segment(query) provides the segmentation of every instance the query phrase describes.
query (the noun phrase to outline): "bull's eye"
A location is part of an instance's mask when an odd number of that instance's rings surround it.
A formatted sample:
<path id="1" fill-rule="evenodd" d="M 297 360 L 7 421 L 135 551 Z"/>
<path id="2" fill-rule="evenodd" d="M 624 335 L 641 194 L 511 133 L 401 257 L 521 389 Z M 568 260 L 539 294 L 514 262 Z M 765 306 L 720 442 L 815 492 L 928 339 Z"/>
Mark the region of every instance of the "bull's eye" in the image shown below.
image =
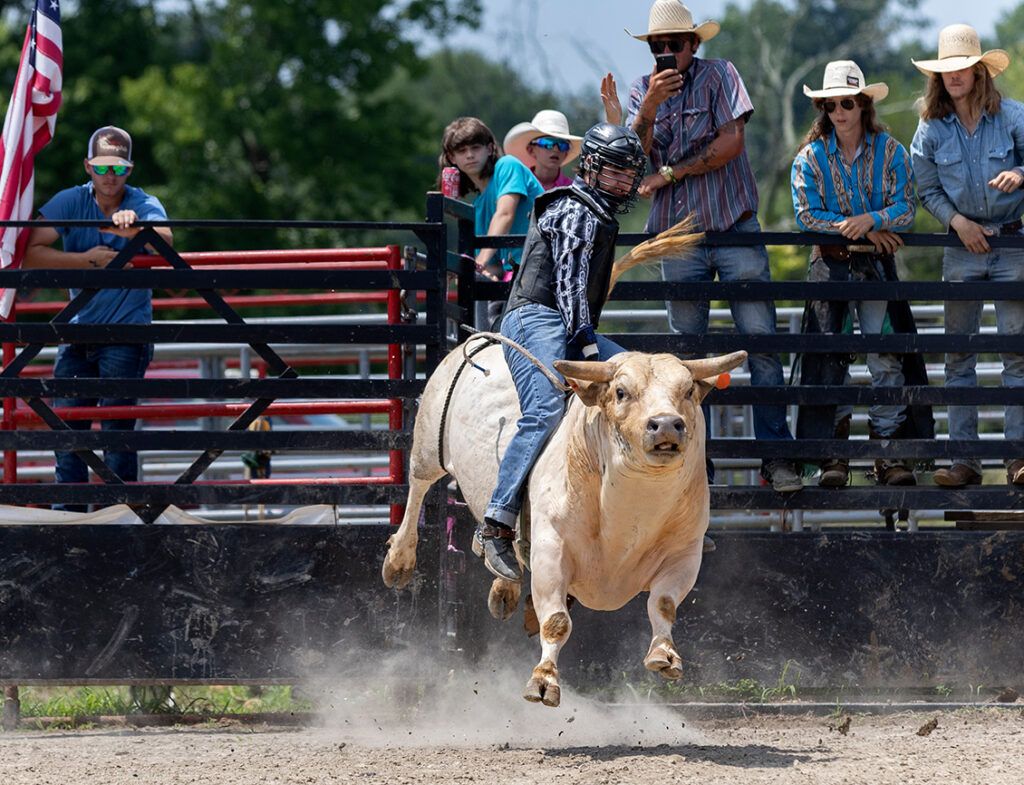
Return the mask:
<path id="1" fill-rule="evenodd" d="M 621 387 L 616 388 L 616 396 L 618 401 L 623 401 L 628 397 L 626 391 Z"/>

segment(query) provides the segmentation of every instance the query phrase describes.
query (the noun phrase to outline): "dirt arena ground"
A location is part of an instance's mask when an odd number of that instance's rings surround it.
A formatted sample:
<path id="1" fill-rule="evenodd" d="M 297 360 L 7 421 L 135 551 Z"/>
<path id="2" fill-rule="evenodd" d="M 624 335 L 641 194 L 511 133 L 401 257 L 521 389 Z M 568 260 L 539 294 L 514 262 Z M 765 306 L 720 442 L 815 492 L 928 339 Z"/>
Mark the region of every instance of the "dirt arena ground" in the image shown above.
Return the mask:
<path id="1" fill-rule="evenodd" d="M 652 707 L 606 707 L 578 702 L 555 711 L 535 707 L 531 723 L 494 715 L 468 725 L 458 715 L 436 725 L 406 723 L 384 710 L 378 718 L 326 717 L 329 726 L 303 729 L 248 728 L 226 725 L 184 729 L 28 731 L 0 734 L 0 782 L 6 785 L 127 784 L 351 783 L 517 785 L 521 783 L 714 783 L 745 784 L 940 783 L 999 785 L 1021 783 L 1023 712 L 997 709 L 852 717 L 844 735 L 832 716 L 766 717 L 689 721 L 682 712 Z M 938 724 L 925 736 L 917 732 L 934 718 Z"/>

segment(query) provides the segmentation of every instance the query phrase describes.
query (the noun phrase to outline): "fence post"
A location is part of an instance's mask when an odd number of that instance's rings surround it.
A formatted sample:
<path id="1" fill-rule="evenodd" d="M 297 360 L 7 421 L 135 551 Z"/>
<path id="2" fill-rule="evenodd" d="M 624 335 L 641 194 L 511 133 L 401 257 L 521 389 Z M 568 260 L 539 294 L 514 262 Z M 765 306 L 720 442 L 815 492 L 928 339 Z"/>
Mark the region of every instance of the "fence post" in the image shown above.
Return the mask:
<path id="1" fill-rule="evenodd" d="M 402 344 L 393 343 L 388 345 L 387 361 L 388 379 L 393 380 L 400 380 L 403 375 Z M 401 290 L 390 288 L 387 292 L 387 321 L 389 325 L 401 325 Z M 397 484 L 404 482 L 404 456 L 402 450 L 390 450 L 389 455 L 389 473 L 392 482 Z M 403 403 L 401 399 L 391 398 L 388 406 L 389 428 L 392 432 L 400 432 L 403 427 Z M 403 264 L 399 245 L 389 245 L 387 262 L 389 270 L 398 271 L 402 269 Z M 404 505 L 392 504 L 390 508 L 390 524 L 400 525 L 404 512 Z"/>

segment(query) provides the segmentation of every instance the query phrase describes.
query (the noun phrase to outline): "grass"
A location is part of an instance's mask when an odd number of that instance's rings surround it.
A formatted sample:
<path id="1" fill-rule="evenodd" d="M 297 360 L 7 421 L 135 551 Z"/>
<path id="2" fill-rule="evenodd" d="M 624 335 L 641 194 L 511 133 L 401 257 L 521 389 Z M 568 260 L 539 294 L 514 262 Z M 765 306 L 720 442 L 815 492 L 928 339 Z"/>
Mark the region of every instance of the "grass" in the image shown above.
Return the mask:
<path id="1" fill-rule="evenodd" d="M 75 717 L 165 713 L 173 714 L 227 715 L 238 714 L 303 712 L 312 710 L 311 702 L 294 694 L 292 686 L 276 686 L 257 688 L 242 686 L 185 686 L 172 688 L 150 687 L 132 689 L 128 687 L 84 687 L 62 688 L 21 687 L 20 694 L 22 717 Z"/>
<path id="2" fill-rule="evenodd" d="M 799 667 L 796 662 L 788 660 L 773 683 L 765 683 L 749 678 L 706 684 L 698 684 L 683 682 L 668 682 L 652 674 L 639 683 L 626 673 L 622 674 L 623 683 L 619 686 L 611 685 L 599 690 L 586 692 L 590 697 L 615 701 L 623 698 L 623 686 L 628 697 L 637 700 L 692 701 L 772 703 L 803 698 L 799 686 Z"/>

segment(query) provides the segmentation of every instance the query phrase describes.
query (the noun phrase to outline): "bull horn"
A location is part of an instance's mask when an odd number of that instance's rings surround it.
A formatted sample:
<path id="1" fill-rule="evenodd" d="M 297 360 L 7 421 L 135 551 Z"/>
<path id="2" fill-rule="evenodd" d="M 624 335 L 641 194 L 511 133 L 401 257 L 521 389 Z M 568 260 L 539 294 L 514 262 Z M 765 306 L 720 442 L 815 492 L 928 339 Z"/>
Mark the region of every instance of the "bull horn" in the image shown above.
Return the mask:
<path id="1" fill-rule="evenodd" d="M 566 377 L 578 380 L 593 382 L 608 382 L 614 377 L 615 366 L 609 362 L 597 361 L 574 361 L 558 360 L 554 362 L 556 369 Z"/>
<path id="2" fill-rule="evenodd" d="M 741 365 L 747 358 L 747 351 L 738 351 L 725 355 L 702 359 L 681 361 L 695 379 L 705 379 L 725 372 Z"/>

